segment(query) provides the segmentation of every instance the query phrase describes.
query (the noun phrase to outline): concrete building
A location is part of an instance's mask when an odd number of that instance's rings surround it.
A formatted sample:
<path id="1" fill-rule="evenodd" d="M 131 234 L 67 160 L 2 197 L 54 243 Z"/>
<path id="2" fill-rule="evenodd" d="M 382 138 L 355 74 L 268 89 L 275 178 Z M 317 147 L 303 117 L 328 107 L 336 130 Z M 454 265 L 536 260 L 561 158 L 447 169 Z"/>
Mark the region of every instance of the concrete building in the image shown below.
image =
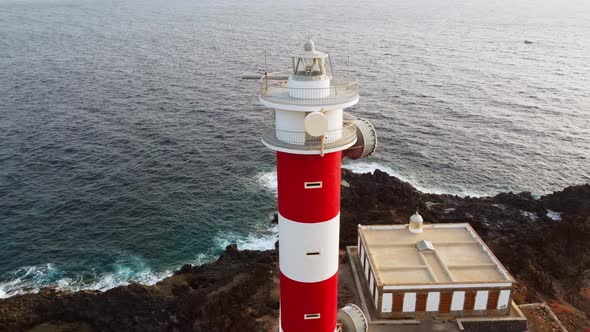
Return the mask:
<path id="1" fill-rule="evenodd" d="M 358 225 L 358 252 L 364 278 L 377 318 L 411 318 L 415 319 L 445 315 L 458 317 L 496 315 L 508 315 L 510 311 L 511 295 L 514 280 L 468 223 L 423 225 L 420 232 L 412 232 L 407 225 L 367 226 Z"/>

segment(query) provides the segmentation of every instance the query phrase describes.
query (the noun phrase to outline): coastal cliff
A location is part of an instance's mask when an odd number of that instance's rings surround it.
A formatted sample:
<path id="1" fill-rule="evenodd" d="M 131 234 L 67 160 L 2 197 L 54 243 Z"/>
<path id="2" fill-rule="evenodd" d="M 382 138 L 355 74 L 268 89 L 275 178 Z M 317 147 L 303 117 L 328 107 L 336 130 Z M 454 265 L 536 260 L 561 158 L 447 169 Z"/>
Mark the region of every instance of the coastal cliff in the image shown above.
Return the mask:
<path id="1" fill-rule="evenodd" d="M 469 222 L 518 281 L 514 298 L 517 303 L 546 301 L 570 331 L 578 331 L 590 326 L 590 185 L 573 186 L 536 199 L 529 193 L 504 193 L 491 197 L 474 198 L 421 193 L 409 184 L 378 170 L 371 174 L 355 174 L 344 170 L 342 186 L 342 206 L 341 247 L 356 244 L 357 224 L 403 224 L 417 208 L 427 223 Z M 36 294 L 21 295 L 0 301 L 0 331 L 271 331 L 277 327 L 278 315 L 278 256 L 276 251 L 240 251 L 233 245 L 228 247 L 217 261 L 201 266 L 185 265 L 172 276 L 152 286 L 132 284 L 101 292 L 95 291 L 67 292 L 45 289 Z M 342 290 L 340 302 L 346 302 L 346 290 Z"/>

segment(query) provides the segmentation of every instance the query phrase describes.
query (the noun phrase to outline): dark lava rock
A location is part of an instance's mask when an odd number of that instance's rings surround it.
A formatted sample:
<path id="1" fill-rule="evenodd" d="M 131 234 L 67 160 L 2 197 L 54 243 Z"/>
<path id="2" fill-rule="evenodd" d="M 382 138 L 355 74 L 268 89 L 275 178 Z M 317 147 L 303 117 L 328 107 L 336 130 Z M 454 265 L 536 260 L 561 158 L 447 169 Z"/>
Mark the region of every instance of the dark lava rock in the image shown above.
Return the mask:
<path id="1" fill-rule="evenodd" d="M 530 302 L 547 302 L 571 331 L 590 327 L 590 185 L 573 186 L 535 200 L 530 193 L 504 193 L 491 197 L 474 198 L 421 193 L 406 183 L 376 170 L 374 175 L 367 174 L 361 175 L 348 172 L 343 172 L 343 178 L 350 184 L 350 188 L 343 188 L 342 205 L 341 247 L 356 244 L 357 224 L 378 224 L 407 223 L 410 215 L 418 208 L 426 223 L 469 222 L 519 283 L 514 299 L 519 303 Z M 563 212 L 562 220 L 558 222 L 546 217 L 547 209 Z"/>
<path id="2" fill-rule="evenodd" d="M 555 211 L 575 215 L 590 215 L 590 184 L 586 184 L 584 185 L 567 187 L 562 191 L 557 192 L 541 197 L 541 200 L 546 208 Z"/>

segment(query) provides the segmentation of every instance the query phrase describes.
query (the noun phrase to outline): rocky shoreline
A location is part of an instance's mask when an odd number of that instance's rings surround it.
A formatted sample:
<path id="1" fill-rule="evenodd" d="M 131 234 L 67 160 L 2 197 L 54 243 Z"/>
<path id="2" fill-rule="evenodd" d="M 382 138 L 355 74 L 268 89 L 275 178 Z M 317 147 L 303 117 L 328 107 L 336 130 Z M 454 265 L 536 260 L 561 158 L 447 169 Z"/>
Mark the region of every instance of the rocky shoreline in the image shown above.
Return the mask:
<path id="1" fill-rule="evenodd" d="M 468 222 L 472 225 L 518 282 L 514 298 L 517 303 L 546 302 L 570 331 L 581 331 L 590 326 L 590 184 L 575 186 L 536 199 L 529 193 L 504 193 L 491 197 L 474 198 L 421 193 L 409 184 L 378 170 L 371 174 L 356 174 L 343 170 L 341 248 L 356 244 L 356 225 L 361 224 L 397 224 L 406 223 L 410 215 L 418 208 L 428 223 Z M 216 262 L 200 266 L 185 265 L 172 276 L 152 286 L 134 284 L 115 288 L 105 292 L 94 291 L 68 292 L 45 289 L 36 294 L 20 295 L 0 301 L 0 331 L 272 331 L 277 328 L 278 312 L 278 256 L 276 251 L 240 251 L 232 244 Z M 343 290 L 340 295 L 346 297 L 347 292 Z"/>

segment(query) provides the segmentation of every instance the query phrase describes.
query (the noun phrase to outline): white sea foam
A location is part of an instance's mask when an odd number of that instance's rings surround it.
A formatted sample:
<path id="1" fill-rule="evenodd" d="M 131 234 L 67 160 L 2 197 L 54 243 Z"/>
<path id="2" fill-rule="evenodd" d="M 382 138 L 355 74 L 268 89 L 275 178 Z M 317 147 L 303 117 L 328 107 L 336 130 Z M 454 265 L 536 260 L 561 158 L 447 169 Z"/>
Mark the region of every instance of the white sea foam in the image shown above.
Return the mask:
<path id="1" fill-rule="evenodd" d="M 1 299 L 24 293 L 25 293 L 24 289 L 18 286 L 25 286 L 21 284 L 23 283 L 22 282 L 19 278 L 14 280 L 10 280 L 6 282 L 2 283 L 0 283 L 0 299 Z M 32 290 L 33 292 L 36 290 Z"/>
<path id="2" fill-rule="evenodd" d="M 551 210 L 547 210 L 547 214 L 546 215 L 550 218 L 555 221 L 561 221 L 561 213 L 559 212 L 553 211 Z"/>
<path id="3" fill-rule="evenodd" d="M 456 195 L 464 197 L 468 196 L 473 197 L 481 197 L 487 194 L 468 191 L 463 189 L 454 191 L 441 188 L 429 187 L 423 185 L 411 175 L 405 175 L 389 166 L 375 162 L 354 162 L 344 164 L 343 168 L 347 169 L 357 174 L 372 173 L 377 169 L 408 183 L 421 192 L 433 194 L 447 194 Z"/>
<path id="4" fill-rule="evenodd" d="M 521 211 L 522 214 L 526 217 L 533 221 L 536 221 L 538 218 L 536 214 L 531 212 L 525 211 Z"/>
<path id="5" fill-rule="evenodd" d="M 192 263 L 194 265 L 201 265 L 209 263 L 213 261 L 218 257 L 210 253 L 199 253 Z"/>
<path id="6" fill-rule="evenodd" d="M 278 225 L 274 225 L 274 226 L 262 232 L 258 233 L 250 234 L 246 236 L 237 236 L 232 233 L 227 233 L 216 237 L 215 241 L 217 249 L 223 249 L 234 242 L 240 250 L 269 250 L 274 249 L 275 242 L 278 240 Z"/>
<path id="7" fill-rule="evenodd" d="M 278 187 L 277 184 L 277 175 L 276 171 L 270 171 L 266 172 L 261 172 L 256 175 L 256 181 L 257 181 L 259 185 L 275 194 L 277 194 Z"/>
<path id="8" fill-rule="evenodd" d="M 346 163 L 342 165 L 342 167 L 351 171 L 354 173 L 360 174 L 369 173 L 373 173 L 377 169 L 385 172 L 391 175 L 396 175 L 397 177 L 397 172 L 393 171 L 393 169 L 388 166 L 374 162 L 353 162 L 351 163 Z"/>
<path id="9" fill-rule="evenodd" d="M 141 271 L 135 271 L 134 269 L 127 267 L 121 267 L 120 270 L 110 273 L 102 274 L 95 282 L 89 283 L 84 282 L 79 279 L 63 278 L 57 281 L 57 288 L 63 290 L 75 291 L 84 290 L 96 290 L 105 291 L 116 287 L 128 285 L 133 282 L 145 285 L 154 285 L 159 281 L 173 274 L 171 271 L 167 271 L 156 273 L 148 269 Z"/>
<path id="10" fill-rule="evenodd" d="M 63 272 L 50 263 L 38 266 L 32 266 L 22 267 L 10 274 L 10 280 L 0 283 L 0 299 L 27 293 L 37 293 L 41 288 L 50 286 L 60 290 L 74 291 L 87 290 L 96 290 L 105 291 L 120 286 L 124 286 L 133 282 L 148 285 L 153 285 L 165 278 L 170 276 L 173 272 L 169 270 L 161 272 L 154 272 L 141 257 L 132 256 L 113 264 L 111 272 L 101 274 L 94 277 L 85 279 L 80 276 L 72 278 L 63 276 Z M 242 236 L 233 233 L 219 234 L 214 240 L 214 247 L 207 253 L 198 254 L 192 264 L 201 265 L 214 261 L 227 246 L 235 242 L 240 250 L 267 250 L 274 249 L 274 245 L 278 238 L 278 224 L 269 228 L 253 234 Z"/>
<path id="11" fill-rule="evenodd" d="M 0 298 L 4 298 L 27 293 L 37 293 L 41 288 L 50 286 L 60 290 L 76 291 L 83 290 L 99 290 L 104 291 L 116 287 L 126 285 L 132 282 L 148 285 L 152 285 L 165 278 L 171 275 L 172 271 L 154 272 L 143 264 L 133 264 L 129 266 L 119 263 L 114 264 L 114 268 L 113 272 L 105 273 L 92 278 L 93 281 L 84 280 L 81 276 L 74 278 L 63 276 L 63 271 L 58 270 L 53 264 L 49 263 L 44 265 L 23 267 L 11 273 L 11 279 L 0 284 Z M 138 263 L 136 257 L 133 263 Z"/>
<path id="12" fill-rule="evenodd" d="M 0 283 L 0 298 L 4 298 L 16 295 L 33 292 L 37 292 L 40 288 L 44 286 L 45 282 L 59 275 L 59 272 L 52 263 L 49 263 L 37 266 L 24 266 L 10 273 L 10 280 Z"/>

